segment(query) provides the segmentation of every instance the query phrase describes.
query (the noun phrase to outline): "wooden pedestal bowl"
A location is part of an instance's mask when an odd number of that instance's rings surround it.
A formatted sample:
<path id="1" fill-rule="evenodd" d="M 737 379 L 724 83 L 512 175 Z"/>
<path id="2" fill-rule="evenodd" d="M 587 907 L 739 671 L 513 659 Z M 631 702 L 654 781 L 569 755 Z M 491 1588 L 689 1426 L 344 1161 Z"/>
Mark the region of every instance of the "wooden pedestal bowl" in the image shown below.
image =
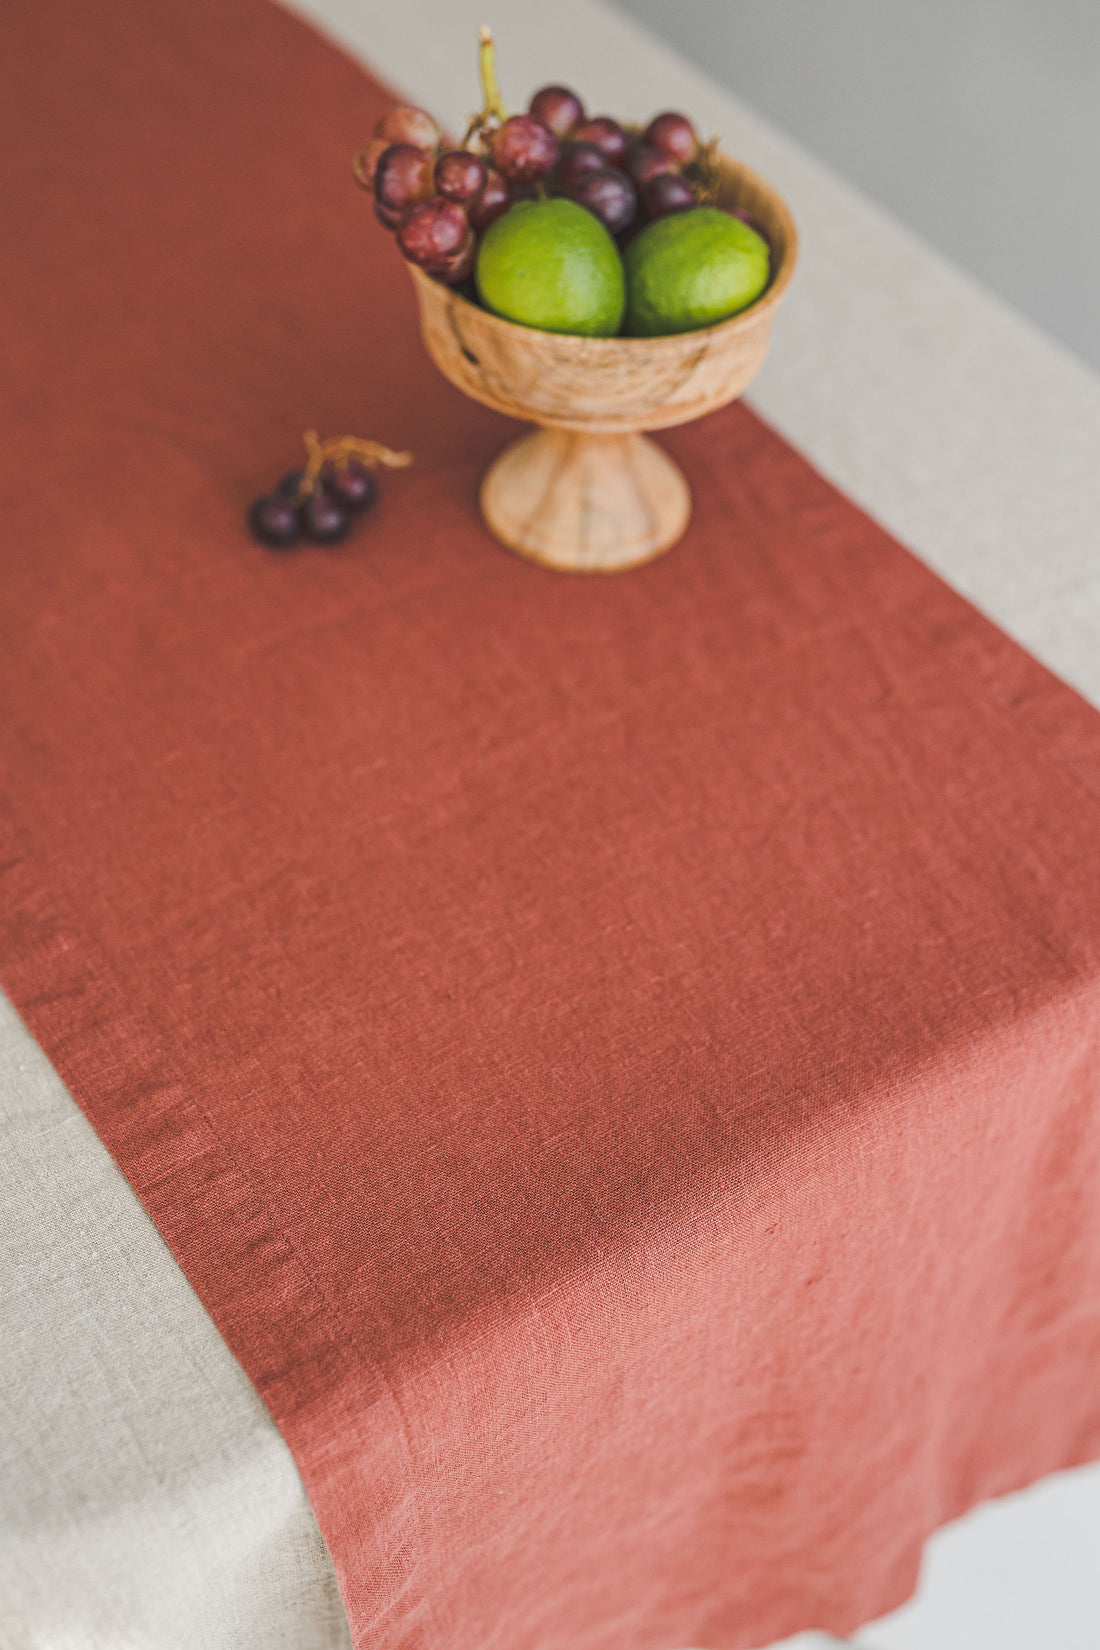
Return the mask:
<path id="1" fill-rule="evenodd" d="M 742 208 L 764 228 L 772 247 L 772 278 L 764 294 L 746 310 L 705 330 L 661 337 L 596 339 L 539 331 L 502 320 L 412 267 L 424 343 L 437 368 L 464 393 L 503 413 L 540 426 L 510 443 L 486 472 L 479 497 L 487 527 L 500 542 L 523 557 L 559 570 L 608 573 L 640 565 L 670 548 L 683 534 L 691 513 L 691 496 L 685 477 L 665 452 L 641 433 L 691 421 L 736 399 L 756 375 L 766 355 L 773 317 L 791 277 L 797 256 L 797 235 L 786 205 L 771 187 L 746 168 L 722 156 L 719 204 Z"/>

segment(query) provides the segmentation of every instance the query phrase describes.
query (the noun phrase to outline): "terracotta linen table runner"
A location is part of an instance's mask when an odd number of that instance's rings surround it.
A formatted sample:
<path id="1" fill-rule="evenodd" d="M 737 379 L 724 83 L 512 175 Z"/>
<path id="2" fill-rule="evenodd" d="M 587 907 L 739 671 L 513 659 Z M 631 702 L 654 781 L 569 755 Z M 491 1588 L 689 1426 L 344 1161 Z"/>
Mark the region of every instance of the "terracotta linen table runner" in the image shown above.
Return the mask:
<path id="1" fill-rule="evenodd" d="M 259 0 L 34 0 L 4 14 L 5 357 L 0 976 L 140 1196 L 293 1449 L 332 1552 L 357 1645 L 376 1650 L 751 1646 L 813 1624 L 846 1631 L 906 1596 L 928 1530 L 970 1505 L 1100 1449 L 1100 796 L 1100 718 L 958 599 L 742 407 L 667 437 L 696 490 L 692 529 L 670 557 L 632 575 L 596 582 L 549 575 L 501 552 L 478 523 L 475 483 L 509 427 L 451 391 L 422 356 L 406 273 L 350 181 L 349 160 L 387 96 L 319 38 Z M 374 436 L 418 455 L 349 547 L 277 557 L 247 543 L 241 511 L 294 458 L 302 425 Z"/>

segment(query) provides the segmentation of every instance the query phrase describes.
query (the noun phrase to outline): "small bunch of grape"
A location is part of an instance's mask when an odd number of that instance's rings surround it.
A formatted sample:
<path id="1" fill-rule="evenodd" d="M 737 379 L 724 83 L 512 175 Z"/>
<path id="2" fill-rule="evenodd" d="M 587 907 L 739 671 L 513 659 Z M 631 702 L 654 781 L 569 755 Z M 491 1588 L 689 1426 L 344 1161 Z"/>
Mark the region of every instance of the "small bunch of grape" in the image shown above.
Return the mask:
<path id="1" fill-rule="evenodd" d="M 472 150 L 442 148 L 438 127 L 427 112 L 409 105 L 391 109 L 379 122 L 374 139 L 358 154 L 354 168 L 357 181 L 374 194 L 376 214 L 384 225 L 395 232 L 405 257 L 441 280 L 457 285 L 468 278 L 474 267 L 477 234 L 510 205 L 510 193 L 501 176 Z"/>
<path id="2" fill-rule="evenodd" d="M 534 96 L 531 112 L 554 124 L 562 142 L 561 153 L 550 180 L 551 192 L 566 196 L 592 211 L 621 243 L 650 220 L 699 205 L 707 196 L 706 154 L 688 117 L 670 111 L 658 115 L 643 129 L 630 128 L 607 116 L 588 118 L 576 95 L 564 87 L 546 87 Z"/>
<path id="3" fill-rule="evenodd" d="M 273 493 L 257 498 L 247 511 L 247 522 L 254 540 L 270 548 L 286 550 L 303 540 L 322 545 L 334 545 L 346 539 L 354 518 L 369 508 L 377 498 L 377 484 L 371 471 L 377 466 L 403 468 L 414 462 L 411 453 L 396 452 L 378 443 L 349 436 L 320 440 L 315 431 L 307 431 L 303 437 L 307 455 L 306 464 L 285 474 Z"/>
<path id="4" fill-rule="evenodd" d="M 404 105 L 389 110 L 377 123 L 374 137 L 358 154 L 353 167 L 356 180 L 374 196 L 376 216 L 395 233 L 404 257 L 447 284 L 460 285 L 473 273 L 479 236 L 512 204 L 514 185 L 523 181 L 523 159 L 501 165 L 491 138 L 507 125 L 496 83 L 494 49 L 490 31 L 483 29 L 480 35 L 481 72 L 485 103 L 482 112 L 473 119 L 461 146 L 445 146 L 434 118 L 419 107 Z"/>

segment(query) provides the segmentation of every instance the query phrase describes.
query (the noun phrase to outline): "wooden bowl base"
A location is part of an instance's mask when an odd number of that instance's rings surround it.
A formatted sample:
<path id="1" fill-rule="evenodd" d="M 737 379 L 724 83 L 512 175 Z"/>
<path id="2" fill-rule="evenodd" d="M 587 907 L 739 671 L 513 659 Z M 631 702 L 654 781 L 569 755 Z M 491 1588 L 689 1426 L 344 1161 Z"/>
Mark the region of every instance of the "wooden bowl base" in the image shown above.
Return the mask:
<path id="1" fill-rule="evenodd" d="M 491 466 L 482 483 L 480 498 L 483 516 L 491 532 L 503 545 L 526 558 L 561 571 L 612 572 L 638 566 L 672 547 L 685 530 L 691 513 L 691 493 L 681 471 L 660 447 L 643 435 L 590 433 L 550 427 L 537 429 L 509 444 Z"/>

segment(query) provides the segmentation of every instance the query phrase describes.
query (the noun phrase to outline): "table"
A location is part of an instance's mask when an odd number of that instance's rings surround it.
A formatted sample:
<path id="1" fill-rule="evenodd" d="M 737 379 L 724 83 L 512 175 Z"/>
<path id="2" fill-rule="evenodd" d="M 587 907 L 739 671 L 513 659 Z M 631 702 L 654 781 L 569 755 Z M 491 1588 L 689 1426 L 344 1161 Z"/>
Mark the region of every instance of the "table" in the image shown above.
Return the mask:
<path id="1" fill-rule="evenodd" d="M 21 1333 L 5 1341 L 6 1389 L 22 1393 L 18 1505 L 31 1510 L 9 1537 L 22 1597 L 11 1634 L 94 1626 L 107 1644 L 121 1603 L 146 1644 L 340 1644 L 346 1633 L 328 1560 L 285 1446 L 148 1221 L 37 1049 L 10 1015 L 5 1022 L 3 1094 L 12 1096 L 9 1150 L 23 1159 L 22 1198 L 4 1212 L 14 1241 L 13 1290 L 27 1290 Z M 787 194 L 806 240 L 805 264 L 754 403 L 834 480 L 1062 675 L 1100 702 L 1100 662 L 1093 638 L 1100 605 L 1095 549 L 1100 391 L 1089 375 L 962 280 L 821 170 L 610 12 L 575 2 L 544 17 L 534 5 L 511 5 L 495 23 L 516 89 L 570 73 L 583 40 L 589 96 L 617 108 L 683 104 L 716 129 Z M 310 15 L 366 56 L 375 68 L 458 125 L 466 108 L 473 6 L 400 8 L 309 7 Z M 48 1288 L 42 1282 L 42 1249 L 49 1250 Z"/>

